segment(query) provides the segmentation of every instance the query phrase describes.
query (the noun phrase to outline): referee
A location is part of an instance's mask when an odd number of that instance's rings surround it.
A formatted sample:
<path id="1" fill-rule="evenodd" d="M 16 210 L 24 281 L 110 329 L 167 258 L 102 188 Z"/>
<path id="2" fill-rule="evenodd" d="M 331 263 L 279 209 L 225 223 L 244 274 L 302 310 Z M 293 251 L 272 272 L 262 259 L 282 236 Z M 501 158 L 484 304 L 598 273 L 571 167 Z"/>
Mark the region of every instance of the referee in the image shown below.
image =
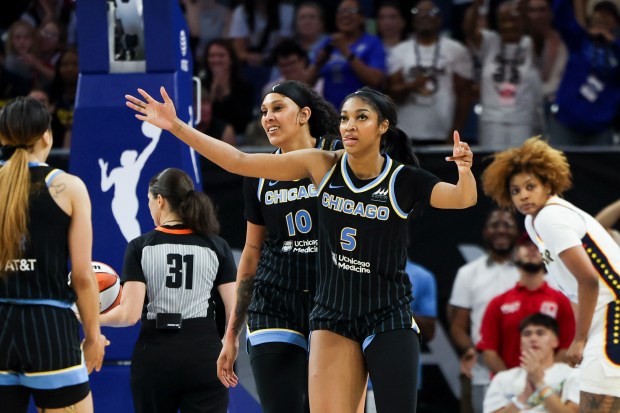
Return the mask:
<path id="1" fill-rule="evenodd" d="M 225 413 L 228 405 L 228 392 L 216 375 L 216 361 L 222 346 L 218 335 L 210 302 L 213 288 L 217 288 L 224 302 L 227 318 L 234 298 L 236 269 L 231 251 L 227 243 L 215 234 L 220 230 L 212 202 L 204 193 L 195 191 L 190 176 L 178 169 L 170 168 L 164 170 L 150 181 L 148 194 L 150 211 L 157 228 L 131 241 L 126 250 L 122 275 L 124 287 L 120 305 L 100 317 L 101 325 L 128 326 L 142 320 L 141 331 L 132 356 L 131 375 L 131 388 L 136 412 L 153 413 L 200 412 Z"/>

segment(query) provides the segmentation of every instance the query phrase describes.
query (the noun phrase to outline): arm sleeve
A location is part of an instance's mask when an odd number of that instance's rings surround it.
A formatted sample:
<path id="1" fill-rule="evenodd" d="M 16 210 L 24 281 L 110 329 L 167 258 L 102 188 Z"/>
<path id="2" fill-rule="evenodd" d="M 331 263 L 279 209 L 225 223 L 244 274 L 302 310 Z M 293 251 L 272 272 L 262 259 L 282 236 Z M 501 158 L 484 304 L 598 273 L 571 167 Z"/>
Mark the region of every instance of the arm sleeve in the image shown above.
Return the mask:
<path id="1" fill-rule="evenodd" d="M 246 220 L 252 223 L 252 224 L 264 226 L 265 224 L 264 218 L 262 214 L 260 202 L 258 198 L 258 194 L 259 178 L 251 178 L 245 177 L 243 181 L 244 207 L 244 212 Z"/>
<path id="2" fill-rule="evenodd" d="M 124 257 L 124 260 L 121 278 L 122 283 L 129 281 L 134 281 L 146 283 L 146 279 L 141 265 L 142 247 L 137 242 L 142 238 L 137 238 L 130 242 L 127 246 Z"/>
<path id="3" fill-rule="evenodd" d="M 214 237 L 214 243 L 216 246 L 216 252 L 219 262 L 218 271 L 213 285 L 215 286 L 232 282 L 236 282 L 236 273 L 237 271 L 235 261 L 231 250 L 227 242 L 222 237 Z"/>
<path id="4" fill-rule="evenodd" d="M 486 309 L 481 323 L 480 332 L 481 338 L 476 347 L 479 351 L 492 350 L 499 353 L 500 340 L 499 333 L 501 329 L 501 322 L 500 318 L 501 314 L 499 296 L 490 301 Z"/>
<path id="5" fill-rule="evenodd" d="M 534 222 L 534 227 L 536 231 L 545 244 L 545 248 L 557 255 L 568 249 L 582 244 L 581 240 L 586 233 L 586 228 L 585 223 L 581 216 L 576 212 L 566 207 L 558 205 L 548 205 L 539 213 Z"/>

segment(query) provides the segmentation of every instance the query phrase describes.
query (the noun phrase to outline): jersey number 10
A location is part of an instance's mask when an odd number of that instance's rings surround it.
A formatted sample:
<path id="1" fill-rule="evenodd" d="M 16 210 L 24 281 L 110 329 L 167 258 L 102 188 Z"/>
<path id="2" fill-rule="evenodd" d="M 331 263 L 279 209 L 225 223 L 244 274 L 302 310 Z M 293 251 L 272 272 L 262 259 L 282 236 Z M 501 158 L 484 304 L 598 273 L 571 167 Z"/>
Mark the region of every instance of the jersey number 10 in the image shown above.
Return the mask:
<path id="1" fill-rule="evenodd" d="M 309 232 L 312 228 L 312 220 L 309 212 L 305 210 L 300 210 L 295 213 L 294 219 L 292 213 L 288 213 L 286 216 L 287 227 L 288 231 L 288 235 L 292 237 L 296 235 L 296 231 L 305 234 Z"/>

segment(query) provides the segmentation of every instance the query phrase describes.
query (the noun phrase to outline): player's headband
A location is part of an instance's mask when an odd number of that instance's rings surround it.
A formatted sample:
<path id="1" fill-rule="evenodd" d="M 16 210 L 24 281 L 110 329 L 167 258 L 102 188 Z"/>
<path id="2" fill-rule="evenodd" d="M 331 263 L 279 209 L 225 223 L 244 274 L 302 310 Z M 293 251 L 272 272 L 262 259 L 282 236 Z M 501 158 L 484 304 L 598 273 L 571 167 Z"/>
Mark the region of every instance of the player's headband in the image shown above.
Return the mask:
<path id="1" fill-rule="evenodd" d="M 269 93 L 277 93 L 285 96 L 289 98 L 295 102 L 300 108 L 309 107 L 312 111 L 312 100 L 306 90 L 295 82 L 286 81 L 275 85 Z"/>

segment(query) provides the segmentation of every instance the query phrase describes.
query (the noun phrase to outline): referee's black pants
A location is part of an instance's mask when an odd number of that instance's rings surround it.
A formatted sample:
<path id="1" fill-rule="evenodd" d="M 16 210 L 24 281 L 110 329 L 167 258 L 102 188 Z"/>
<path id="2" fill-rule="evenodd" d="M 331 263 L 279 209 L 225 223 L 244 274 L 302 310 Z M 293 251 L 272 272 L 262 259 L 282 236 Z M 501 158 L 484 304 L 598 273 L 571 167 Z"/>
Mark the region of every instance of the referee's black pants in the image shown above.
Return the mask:
<path id="1" fill-rule="evenodd" d="M 131 389 L 136 413 L 176 413 L 179 409 L 183 413 L 226 413 L 228 405 L 228 391 L 218 379 L 216 373 L 216 363 L 222 346 L 213 320 L 205 318 L 183 320 L 181 330 L 156 330 L 154 320 L 144 322 L 132 356 L 131 377 Z"/>

